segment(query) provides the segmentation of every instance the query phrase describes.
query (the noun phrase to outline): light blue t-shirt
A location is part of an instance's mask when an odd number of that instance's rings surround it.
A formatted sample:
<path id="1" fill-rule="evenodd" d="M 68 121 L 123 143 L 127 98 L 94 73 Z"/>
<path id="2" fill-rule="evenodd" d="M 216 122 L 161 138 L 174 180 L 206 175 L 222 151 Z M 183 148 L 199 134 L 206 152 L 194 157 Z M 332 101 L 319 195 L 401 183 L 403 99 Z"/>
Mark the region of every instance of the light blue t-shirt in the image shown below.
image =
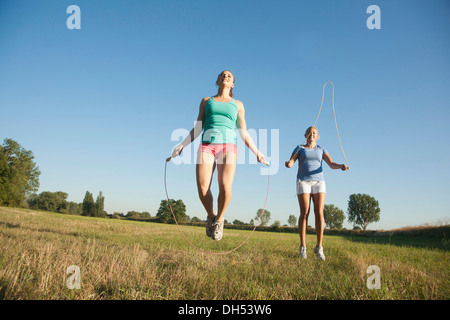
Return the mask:
<path id="1" fill-rule="evenodd" d="M 298 153 L 298 161 L 299 165 L 298 169 L 297 178 L 303 181 L 324 181 L 324 178 L 322 166 L 323 155 L 328 151 L 319 145 L 315 145 L 317 146 L 313 149 L 309 148 L 305 148 L 302 146 L 298 146 L 294 149 L 293 154 Z"/>

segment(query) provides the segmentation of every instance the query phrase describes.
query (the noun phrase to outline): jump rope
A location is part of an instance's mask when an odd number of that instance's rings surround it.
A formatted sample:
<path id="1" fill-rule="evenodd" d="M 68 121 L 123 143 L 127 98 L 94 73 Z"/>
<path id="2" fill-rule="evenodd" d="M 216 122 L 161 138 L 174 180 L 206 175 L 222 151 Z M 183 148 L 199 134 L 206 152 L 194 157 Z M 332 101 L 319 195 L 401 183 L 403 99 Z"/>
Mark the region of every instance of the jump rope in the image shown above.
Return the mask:
<path id="1" fill-rule="evenodd" d="M 167 189 L 167 166 L 168 162 L 173 158 L 170 157 L 165 160 L 164 181 L 165 191 L 169 207 L 178 229 L 180 233 L 187 243 L 201 252 L 214 255 L 225 255 L 230 253 L 238 249 L 246 243 L 250 238 L 253 234 L 260 222 L 263 215 L 265 211 L 268 199 L 270 184 L 270 163 L 267 162 L 265 163 L 268 167 L 268 180 L 266 196 L 264 206 L 262 211 L 259 217 L 257 222 L 251 232 L 243 242 L 236 247 L 228 251 L 220 252 L 213 252 L 202 249 L 197 246 L 190 241 L 185 235 L 181 229 L 178 223 L 172 208 Z M 319 111 L 313 126 L 315 126 L 318 120 L 323 104 L 325 87 L 329 82 L 332 86 L 332 104 L 335 124 L 340 146 L 348 167 L 349 169 L 349 164 L 344 152 L 341 141 L 339 135 L 334 104 L 334 85 L 331 81 L 327 81 L 324 85 L 323 88 L 321 104 L 319 110 Z M 304 145 L 309 136 L 307 136 L 303 145 Z M 300 148 L 299 149 L 296 154 L 299 152 Z"/>
<path id="2" fill-rule="evenodd" d="M 334 119 L 337 134 L 341 150 L 344 157 L 346 161 L 348 169 L 350 168 L 347 158 L 343 149 L 339 133 L 336 117 L 336 115 L 334 103 L 334 85 L 332 81 L 328 81 L 323 85 L 323 89 L 321 103 L 318 114 L 314 123 L 313 127 L 315 127 L 320 115 L 323 104 L 324 96 L 324 91 L 327 84 L 330 83 L 332 86 L 332 104 Z M 305 142 L 301 145 L 305 145 L 305 144 L 311 133 L 310 131 L 308 135 L 305 139 Z M 296 153 L 297 155 L 300 150 L 300 148 L 299 148 Z"/>

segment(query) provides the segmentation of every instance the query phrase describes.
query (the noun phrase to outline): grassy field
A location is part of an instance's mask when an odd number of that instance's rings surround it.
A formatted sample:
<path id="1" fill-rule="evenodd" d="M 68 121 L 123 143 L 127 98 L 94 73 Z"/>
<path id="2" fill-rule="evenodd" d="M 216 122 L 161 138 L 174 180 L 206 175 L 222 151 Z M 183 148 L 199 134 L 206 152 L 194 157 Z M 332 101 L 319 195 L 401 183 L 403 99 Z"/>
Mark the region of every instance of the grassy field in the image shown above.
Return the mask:
<path id="1" fill-rule="evenodd" d="M 395 235 L 377 237 L 326 235 L 324 243 L 326 261 L 317 261 L 313 253 L 315 235 L 308 235 L 308 260 L 300 260 L 298 256 L 299 236 L 289 233 L 255 232 L 250 240 L 235 252 L 225 255 L 212 255 L 199 252 L 184 241 L 175 225 L 108 219 L 92 218 L 29 210 L 0 207 L 0 299 L 9 299 L 221 299 L 273 299 L 280 300 L 303 299 L 450 299 L 450 285 L 448 239 L 449 235 L 443 234 L 436 236 L 425 233 L 421 235 Z M 232 249 L 245 239 L 249 231 L 224 229 L 224 238 L 218 243 L 206 237 L 204 229 L 199 227 L 182 226 L 183 231 L 196 245 L 206 250 L 221 252 Z M 66 271 L 71 264 L 80 268 L 80 289 L 69 290 L 66 283 L 69 276 Z M 380 289 L 368 289 L 366 283 L 369 276 L 367 269 L 371 264 L 380 267 Z"/>

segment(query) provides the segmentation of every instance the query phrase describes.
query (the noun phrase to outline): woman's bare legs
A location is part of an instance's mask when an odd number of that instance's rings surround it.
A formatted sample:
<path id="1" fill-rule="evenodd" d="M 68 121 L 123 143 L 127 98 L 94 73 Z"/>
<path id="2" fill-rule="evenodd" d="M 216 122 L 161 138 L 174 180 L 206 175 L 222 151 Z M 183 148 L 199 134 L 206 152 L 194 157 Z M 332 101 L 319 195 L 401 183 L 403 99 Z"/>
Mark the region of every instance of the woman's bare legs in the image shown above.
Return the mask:
<path id="1" fill-rule="evenodd" d="M 205 152 L 200 152 L 198 158 L 199 163 L 196 166 L 196 173 L 198 193 L 200 199 L 204 207 L 207 212 L 209 218 L 212 219 L 215 217 L 213 209 L 213 197 L 210 189 L 212 180 L 213 173 L 215 169 L 215 158 L 213 154 Z"/>
<path id="2" fill-rule="evenodd" d="M 236 167 L 236 154 L 233 152 L 227 152 L 223 154 L 223 158 L 219 159 L 224 161 L 218 161 L 217 167 L 218 169 L 218 183 L 219 189 L 218 202 L 218 206 L 217 221 L 222 221 L 224 217 L 224 214 L 230 202 L 232 195 L 232 186 L 234 178 Z"/>
<path id="3" fill-rule="evenodd" d="M 317 241 L 317 246 L 322 247 L 324 228 L 325 226 L 323 213 L 325 201 L 325 193 L 309 194 L 305 193 L 298 195 L 298 199 L 300 208 L 300 216 L 298 225 L 299 227 L 299 231 L 301 246 L 306 246 L 306 236 L 307 220 L 310 210 L 310 200 L 312 197 L 314 203 L 315 225 Z"/>
<path id="4" fill-rule="evenodd" d="M 298 200 L 300 208 L 300 217 L 298 221 L 299 234 L 300 238 L 301 246 L 306 247 L 306 237 L 307 221 L 310 209 L 310 202 L 311 194 L 307 193 L 302 193 L 304 194 L 298 194 Z"/>
<path id="5" fill-rule="evenodd" d="M 322 247 L 323 236 L 325 224 L 324 221 L 324 213 L 323 215 L 326 194 L 324 193 L 317 193 L 312 195 L 314 206 L 315 220 L 315 224 L 317 240 L 317 245 L 318 247 Z"/>

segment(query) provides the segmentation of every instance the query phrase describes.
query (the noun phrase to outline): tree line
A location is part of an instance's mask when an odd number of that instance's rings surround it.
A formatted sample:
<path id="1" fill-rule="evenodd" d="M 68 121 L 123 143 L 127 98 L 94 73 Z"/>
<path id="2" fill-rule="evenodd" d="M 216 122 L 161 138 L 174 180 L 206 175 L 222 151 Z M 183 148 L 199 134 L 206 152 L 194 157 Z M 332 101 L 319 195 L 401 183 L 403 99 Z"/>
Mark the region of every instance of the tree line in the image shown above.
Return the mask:
<path id="1" fill-rule="evenodd" d="M 52 192 L 45 191 L 39 194 L 32 194 L 27 200 L 28 207 L 31 209 L 41 210 L 59 213 L 77 215 L 97 217 L 106 217 L 107 213 L 104 209 L 105 198 L 100 191 L 95 202 L 92 193 L 86 191 L 85 197 L 82 203 L 71 202 L 67 201 L 68 194 L 62 191 Z"/>
<path id="2" fill-rule="evenodd" d="M 82 203 L 67 201 L 68 194 L 61 191 L 53 192 L 45 191 L 38 195 L 40 170 L 34 161 L 34 156 L 32 152 L 23 148 L 19 143 L 11 139 L 4 139 L 4 143 L 0 147 L 0 206 L 23 207 L 61 213 L 98 217 L 127 218 L 137 218 L 146 219 L 151 218 L 150 213 L 146 212 L 129 211 L 126 215 L 116 212 L 112 215 L 108 215 L 104 208 L 106 199 L 100 191 L 95 201 L 92 193 L 87 190 Z M 376 222 L 380 220 L 380 210 L 378 200 L 366 194 L 352 194 L 349 198 L 347 211 L 348 215 L 348 221 L 353 223 L 354 227 L 366 230 L 369 223 Z M 186 213 L 186 207 L 182 200 L 170 199 L 170 203 L 166 200 L 162 200 L 159 208 L 153 221 L 165 223 L 174 223 L 173 214 L 180 223 L 205 221 L 197 217 L 190 218 Z M 324 206 L 324 218 L 326 226 L 331 229 L 342 229 L 345 218 L 344 211 L 331 204 Z M 265 226 L 270 222 L 271 214 L 268 210 L 259 209 L 256 213 L 255 218 L 248 223 L 235 219 L 233 225 L 256 225 Z M 293 215 L 289 215 L 288 224 L 295 227 L 298 219 Z M 281 224 L 278 219 L 271 225 L 278 228 Z M 172 207 L 173 215 L 170 207 Z"/>
<path id="3" fill-rule="evenodd" d="M 348 207 L 348 221 L 353 223 L 354 229 L 361 229 L 366 230 L 368 224 L 379 221 L 380 217 L 380 212 L 379 203 L 375 198 L 365 194 L 353 194 L 349 196 Z M 190 218 L 186 214 L 186 208 L 182 200 L 175 200 L 171 199 L 170 203 L 166 200 L 162 200 L 156 216 L 160 222 L 167 223 L 174 223 L 173 214 L 179 223 L 184 223 L 189 221 L 194 222 L 205 222 L 197 217 Z M 341 230 L 345 219 L 344 211 L 340 209 L 332 204 L 328 204 L 324 206 L 324 217 L 326 228 Z M 261 226 L 267 226 L 271 218 L 271 212 L 268 210 L 258 209 L 254 218 L 248 223 L 235 219 L 232 224 L 237 225 L 253 225 L 257 224 Z M 290 215 L 288 219 L 288 224 L 294 228 L 297 224 L 297 219 L 294 215 Z M 275 227 L 281 227 L 281 222 L 277 220 L 270 226 Z M 230 224 L 226 219 L 224 224 Z M 173 211 L 172 215 L 171 207 Z"/>
<path id="4" fill-rule="evenodd" d="M 22 207 L 61 213 L 75 214 L 100 217 L 106 217 L 106 213 L 104 210 L 104 197 L 101 191 L 94 202 L 92 194 L 87 191 L 83 203 L 78 203 L 67 201 L 68 194 L 62 191 L 52 192 L 46 191 L 36 195 L 36 192 L 39 188 L 39 177 L 41 173 L 38 166 L 34 161 L 34 157 L 33 152 L 24 148 L 17 142 L 11 139 L 7 138 L 0 147 L 0 206 L 17 207 Z"/>

